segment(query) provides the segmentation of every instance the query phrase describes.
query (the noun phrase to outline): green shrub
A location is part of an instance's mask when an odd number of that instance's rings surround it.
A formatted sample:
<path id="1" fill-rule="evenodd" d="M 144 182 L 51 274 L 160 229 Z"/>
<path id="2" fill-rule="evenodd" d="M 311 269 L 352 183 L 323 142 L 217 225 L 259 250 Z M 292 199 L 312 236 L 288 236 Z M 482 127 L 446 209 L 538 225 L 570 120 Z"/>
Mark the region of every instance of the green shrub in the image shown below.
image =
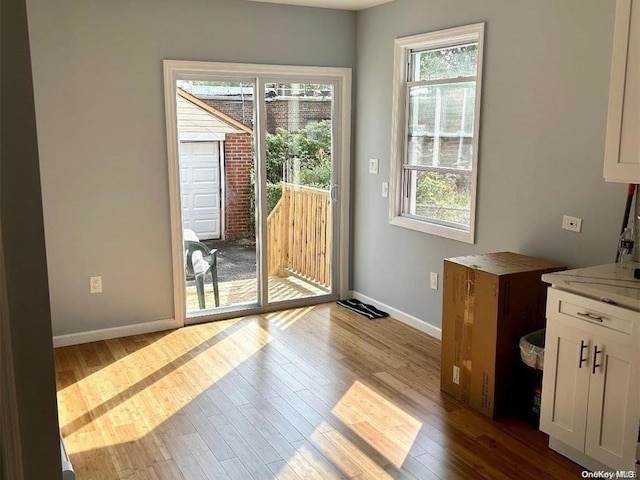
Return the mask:
<path id="1" fill-rule="evenodd" d="M 282 195 L 282 183 L 275 184 L 271 183 L 267 183 L 267 187 L 266 191 L 267 197 L 267 216 L 273 210 L 280 199 Z"/>
<path id="2" fill-rule="evenodd" d="M 288 162 L 296 158 L 300 161 L 300 184 L 325 189 L 329 189 L 331 178 L 331 120 L 322 120 L 318 122 L 311 123 L 304 128 L 297 132 L 290 132 L 283 129 L 278 129 L 276 134 L 267 134 L 266 143 L 267 182 L 276 184 L 284 180 L 284 169 Z"/>

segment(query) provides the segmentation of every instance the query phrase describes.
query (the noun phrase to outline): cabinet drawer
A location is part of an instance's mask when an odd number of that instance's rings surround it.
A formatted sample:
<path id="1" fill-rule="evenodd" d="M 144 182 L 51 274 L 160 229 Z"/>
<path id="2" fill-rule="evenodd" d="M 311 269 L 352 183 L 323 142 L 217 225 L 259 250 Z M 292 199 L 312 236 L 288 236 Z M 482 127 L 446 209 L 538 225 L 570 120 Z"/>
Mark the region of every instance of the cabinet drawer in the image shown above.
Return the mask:
<path id="1" fill-rule="evenodd" d="M 629 335 L 633 335 L 634 328 L 634 324 L 639 322 L 638 313 L 620 307 L 552 288 L 548 290 L 547 312 L 547 316 L 557 314 L 574 318 L 591 324 L 600 326 Z"/>

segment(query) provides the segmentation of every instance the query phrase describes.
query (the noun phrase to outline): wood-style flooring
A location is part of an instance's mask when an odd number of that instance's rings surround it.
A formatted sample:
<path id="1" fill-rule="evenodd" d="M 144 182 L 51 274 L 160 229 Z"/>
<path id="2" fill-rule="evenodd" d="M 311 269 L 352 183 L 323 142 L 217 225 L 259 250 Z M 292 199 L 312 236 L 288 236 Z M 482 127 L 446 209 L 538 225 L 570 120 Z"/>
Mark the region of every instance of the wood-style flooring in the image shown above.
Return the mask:
<path id="1" fill-rule="evenodd" d="M 194 326 L 177 330 L 55 349 L 60 423 L 78 480 L 185 479 L 211 480 L 292 479 L 578 479 L 582 468 L 547 449 L 547 437 L 523 421 L 491 421 L 475 413 L 439 391 L 440 342 L 392 319 L 370 321 L 332 304 L 325 305 Z"/>

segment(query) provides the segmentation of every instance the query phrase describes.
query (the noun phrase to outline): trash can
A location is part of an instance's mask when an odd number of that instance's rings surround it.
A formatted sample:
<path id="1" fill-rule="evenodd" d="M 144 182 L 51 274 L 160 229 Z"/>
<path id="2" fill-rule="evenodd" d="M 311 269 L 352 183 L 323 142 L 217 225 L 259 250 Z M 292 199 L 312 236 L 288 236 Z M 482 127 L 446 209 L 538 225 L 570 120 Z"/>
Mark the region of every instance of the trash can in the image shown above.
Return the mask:
<path id="1" fill-rule="evenodd" d="M 539 422 L 542 387 L 542 372 L 544 365 L 545 335 L 547 329 L 543 329 L 531 333 L 522 337 L 519 343 L 520 353 L 523 363 L 532 369 L 528 389 L 528 411 L 532 421 L 536 424 Z"/>
<path id="2" fill-rule="evenodd" d="M 542 329 L 521 337 L 519 344 L 521 357 L 523 362 L 530 367 L 539 370 L 543 370 L 544 360 L 545 335 L 546 329 Z"/>

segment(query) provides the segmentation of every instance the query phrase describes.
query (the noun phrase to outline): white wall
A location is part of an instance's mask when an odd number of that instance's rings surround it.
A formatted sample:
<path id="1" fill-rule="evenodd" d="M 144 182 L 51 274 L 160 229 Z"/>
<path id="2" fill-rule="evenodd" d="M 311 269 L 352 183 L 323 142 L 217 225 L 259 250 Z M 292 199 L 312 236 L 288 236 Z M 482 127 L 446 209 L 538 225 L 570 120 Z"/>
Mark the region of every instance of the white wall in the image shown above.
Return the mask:
<path id="1" fill-rule="evenodd" d="M 350 12 L 275 5 L 231 0 L 27 0 L 33 65 L 54 335 L 58 335 L 173 318 L 173 309 L 167 162 L 162 85 L 162 59 L 175 59 L 352 67 L 355 63 L 355 13 Z M 103 275 L 103 295 L 89 295 L 90 275 Z"/>
<path id="2" fill-rule="evenodd" d="M 441 291 L 429 290 L 429 271 L 442 272 L 443 258 L 476 253 L 509 250 L 565 262 L 572 267 L 613 262 L 625 195 L 625 186 L 603 182 L 602 170 L 614 7 L 614 0 L 399 0 L 357 14 L 358 79 L 356 100 L 357 120 L 356 136 L 353 263 L 353 289 L 439 327 L 441 323 Z M 381 181 L 389 181 L 393 39 L 399 37 L 483 21 L 486 29 L 479 163 L 479 176 L 476 245 L 470 245 L 388 225 L 388 201 L 380 197 Z M 563 213 L 584 218 L 582 234 L 564 231 L 560 228 Z M 367 174 L 367 158 L 380 158 L 380 175 Z"/>

